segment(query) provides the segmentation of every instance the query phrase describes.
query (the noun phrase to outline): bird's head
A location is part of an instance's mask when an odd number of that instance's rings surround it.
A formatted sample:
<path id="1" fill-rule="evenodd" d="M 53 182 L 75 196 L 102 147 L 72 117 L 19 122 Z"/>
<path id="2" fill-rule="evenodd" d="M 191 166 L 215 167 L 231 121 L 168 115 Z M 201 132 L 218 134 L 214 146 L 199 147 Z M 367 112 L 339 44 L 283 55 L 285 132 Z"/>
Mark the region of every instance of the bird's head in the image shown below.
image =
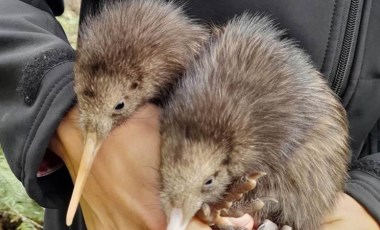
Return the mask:
<path id="1" fill-rule="evenodd" d="M 101 63 L 94 63 L 82 65 L 82 62 L 78 61 L 75 67 L 75 74 L 74 89 L 77 95 L 79 112 L 78 119 L 84 138 L 85 146 L 77 176 L 67 216 L 67 224 L 70 225 L 76 210 L 85 184 L 94 160 L 101 145 L 111 132 L 112 130 L 121 125 L 132 116 L 135 111 L 153 97 L 154 90 L 148 88 L 153 87 L 147 83 L 143 82 L 141 78 L 142 74 L 132 68 L 124 68 L 123 71 L 116 71 L 117 67 L 111 67 Z"/>
<path id="2" fill-rule="evenodd" d="M 158 96 L 170 88 L 201 49 L 202 45 L 208 38 L 208 31 L 187 17 L 183 10 L 171 2 L 150 0 L 148 1 L 116 1 L 112 4 L 108 4 L 95 16 L 86 18 L 80 27 L 75 66 L 75 90 L 77 95 L 80 114 L 79 119 L 86 140 L 85 149 L 83 154 L 67 216 L 67 224 L 70 225 L 80 198 L 84 184 L 91 168 L 92 163 L 102 142 L 114 128 L 126 121 L 139 107 Z"/>
<path id="3" fill-rule="evenodd" d="M 197 212 L 201 208 L 203 203 L 210 204 L 215 203 L 221 200 L 225 194 L 226 190 L 232 179 L 229 172 L 229 159 L 224 149 L 214 146 L 210 143 L 194 142 L 186 140 L 178 142 L 167 140 L 162 142 L 161 163 L 161 199 L 164 210 L 168 218 L 168 230 L 184 230 L 191 219 Z"/>
<path id="4" fill-rule="evenodd" d="M 98 67 L 99 63 L 89 66 L 77 66 L 75 73 L 75 91 L 77 95 L 79 110 L 79 123 L 85 134 L 90 133 L 95 133 L 98 140 L 102 140 L 107 137 L 112 130 L 126 121 L 138 108 L 148 101 L 150 97 L 154 97 L 152 93 L 147 92 L 146 88 L 153 87 L 142 81 L 142 73 L 129 68 L 124 72 L 118 72 L 114 71 L 107 66 Z M 97 68 L 95 72 L 91 72 L 93 68 Z"/>

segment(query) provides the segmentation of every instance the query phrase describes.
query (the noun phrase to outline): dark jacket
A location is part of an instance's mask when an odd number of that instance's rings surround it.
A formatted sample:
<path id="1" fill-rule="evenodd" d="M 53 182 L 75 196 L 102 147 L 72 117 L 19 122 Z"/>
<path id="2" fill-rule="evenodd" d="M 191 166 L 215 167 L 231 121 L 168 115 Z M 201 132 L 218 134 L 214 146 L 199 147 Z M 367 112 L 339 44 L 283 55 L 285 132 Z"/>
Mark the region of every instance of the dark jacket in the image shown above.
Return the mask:
<path id="1" fill-rule="evenodd" d="M 73 89 L 73 72 L 74 52 L 68 43 L 63 30 L 53 16 L 63 13 L 63 3 L 58 0 L 1 0 L 0 5 L 0 142 L 12 170 L 25 187 L 29 195 L 41 205 L 47 208 L 45 216 L 45 229 L 68 229 L 64 223 L 65 214 L 72 189 L 72 183 L 65 167 L 49 175 L 37 177 L 37 173 L 51 138 L 61 119 L 76 101 Z M 235 15 L 247 11 L 271 14 L 280 27 L 287 29 L 289 36 L 297 41 L 311 56 L 314 63 L 327 78 L 335 92 L 341 97 L 349 116 L 353 152 L 349 180 L 345 190 L 359 202 L 380 222 L 380 43 L 380 0 L 327 0 L 323 1 L 303 0 L 298 1 L 256 0 L 191 0 L 185 5 L 189 16 L 207 21 L 222 23 Z M 99 0 L 82 0 L 81 19 L 88 13 L 96 13 L 100 4 Z M 79 213 L 71 229 L 85 229 L 83 219 Z"/>

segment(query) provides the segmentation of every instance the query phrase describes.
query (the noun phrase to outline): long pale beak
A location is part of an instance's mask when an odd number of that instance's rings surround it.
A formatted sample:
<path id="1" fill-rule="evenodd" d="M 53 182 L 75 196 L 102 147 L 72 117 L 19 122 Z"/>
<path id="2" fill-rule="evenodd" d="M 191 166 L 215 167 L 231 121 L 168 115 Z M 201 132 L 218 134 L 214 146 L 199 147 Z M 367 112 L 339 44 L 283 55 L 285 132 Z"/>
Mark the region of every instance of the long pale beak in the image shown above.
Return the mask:
<path id="1" fill-rule="evenodd" d="M 100 147 L 102 142 L 98 142 L 96 133 L 89 132 L 86 138 L 84 150 L 80 164 L 75 183 L 73 192 L 68 209 L 66 218 L 66 222 L 67 226 L 71 225 L 79 203 L 83 191 L 84 185 L 85 185 L 92 166 L 93 162 Z"/>
<path id="2" fill-rule="evenodd" d="M 180 208 L 173 208 L 170 214 L 168 223 L 167 230 L 185 230 L 190 220 L 189 218 L 185 218 L 184 215 L 183 210 Z"/>

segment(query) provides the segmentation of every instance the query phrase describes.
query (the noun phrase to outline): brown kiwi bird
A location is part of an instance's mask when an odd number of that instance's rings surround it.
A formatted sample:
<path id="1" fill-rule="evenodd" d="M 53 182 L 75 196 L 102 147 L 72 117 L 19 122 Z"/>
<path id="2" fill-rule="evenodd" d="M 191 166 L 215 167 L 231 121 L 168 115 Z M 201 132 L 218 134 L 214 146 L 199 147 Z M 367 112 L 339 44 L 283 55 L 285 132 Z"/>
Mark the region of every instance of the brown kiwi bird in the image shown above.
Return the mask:
<path id="1" fill-rule="evenodd" d="M 165 93 L 180 77 L 192 58 L 197 54 L 208 36 L 208 32 L 202 27 L 186 16 L 182 8 L 171 3 L 159 0 L 133 0 L 129 1 L 118 1 L 106 4 L 97 16 L 87 18 L 81 28 L 75 67 L 75 83 L 74 88 L 77 95 L 79 108 L 79 123 L 83 131 L 85 140 L 85 146 L 68 211 L 66 222 L 70 225 L 78 205 L 82 191 L 97 152 L 102 142 L 114 128 L 126 121 L 139 107 Z"/>
<path id="2" fill-rule="evenodd" d="M 349 157 L 348 136 L 348 128 L 345 110 L 322 76 L 313 66 L 308 56 L 290 40 L 284 38 L 284 31 L 277 29 L 271 20 L 265 17 L 245 14 L 228 22 L 225 27 L 217 30 L 198 59 L 194 60 L 178 84 L 174 93 L 166 102 L 161 113 L 161 164 L 160 168 L 162 205 L 166 213 L 170 218 L 168 230 L 183 230 L 189 221 L 200 209 L 204 204 L 211 205 L 222 202 L 230 185 L 245 175 L 256 172 L 266 172 L 266 176 L 260 178 L 255 189 L 247 193 L 231 207 L 240 207 L 249 213 L 251 208 L 243 205 L 259 197 L 272 197 L 279 202 L 267 202 L 261 211 L 255 214 L 258 220 L 269 219 L 282 226 L 287 224 L 297 230 L 316 230 L 320 225 L 322 216 L 330 212 L 339 193 L 344 188 Z"/>

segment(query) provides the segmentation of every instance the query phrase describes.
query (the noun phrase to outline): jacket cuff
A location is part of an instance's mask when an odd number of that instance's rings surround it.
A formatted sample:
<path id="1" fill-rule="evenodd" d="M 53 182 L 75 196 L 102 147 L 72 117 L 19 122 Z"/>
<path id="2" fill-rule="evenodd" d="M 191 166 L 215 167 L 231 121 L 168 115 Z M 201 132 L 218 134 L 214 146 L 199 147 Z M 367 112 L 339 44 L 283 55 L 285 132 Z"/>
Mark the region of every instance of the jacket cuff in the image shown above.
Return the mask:
<path id="1" fill-rule="evenodd" d="M 352 165 L 352 169 L 349 173 L 350 177 L 346 186 L 346 193 L 351 196 L 360 203 L 377 222 L 380 223 L 380 171 L 380 162 L 375 159 L 380 157 L 380 152 L 367 157 L 363 158 L 356 162 Z"/>
<path id="2" fill-rule="evenodd" d="M 75 103 L 75 93 L 73 89 L 73 62 L 64 62 L 49 70 L 44 77 L 41 87 L 43 88 L 33 104 L 35 111 L 31 127 L 30 127 L 27 140 L 24 146 L 22 165 L 21 179 L 29 195 L 37 201 L 41 205 L 48 208 L 55 208 L 64 206 L 67 201 L 67 195 L 72 187 L 72 183 L 68 174 L 65 168 L 56 173 L 43 177 L 37 177 L 37 173 L 40 165 L 47 150 L 51 139 L 55 133 L 60 121 L 66 113 Z"/>

